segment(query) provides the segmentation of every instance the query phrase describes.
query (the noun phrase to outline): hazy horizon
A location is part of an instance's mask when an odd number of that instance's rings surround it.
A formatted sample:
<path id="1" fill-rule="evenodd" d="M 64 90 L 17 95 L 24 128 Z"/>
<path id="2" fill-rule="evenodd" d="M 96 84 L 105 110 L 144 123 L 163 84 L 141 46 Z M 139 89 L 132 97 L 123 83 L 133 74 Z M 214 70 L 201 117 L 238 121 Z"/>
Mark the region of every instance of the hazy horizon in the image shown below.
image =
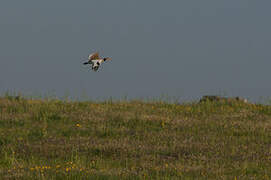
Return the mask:
<path id="1" fill-rule="evenodd" d="M 10 91 L 29 95 L 50 94 L 62 97 L 67 95 L 76 98 L 85 96 L 94 99 L 114 97 L 143 98 L 160 97 L 164 94 L 184 101 L 197 99 L 204 95 L 215 95 L 240 96 L 255 101 L 270 97 L 271 86 L 269 82 L 271 61 L 270 60 L 271 36 L 270 9 L 271 1 L 256 2 L 251 0 L 245 1 L 224 0 L 220 1 L 169 1 L 155 0 L 122 1 L 118 0 L 110 2 L 102 0 L 86 1 L 73 1 L 69 0 L 51 1 L 4 1 L 0 3 L 0 50 L 0 94 Z M 90 52 L 99 51 L 101 56 L 111 57 L 112 61 L 103 64 L 98 72 L 92 72 L 90 68 L 82 65 Z"/>

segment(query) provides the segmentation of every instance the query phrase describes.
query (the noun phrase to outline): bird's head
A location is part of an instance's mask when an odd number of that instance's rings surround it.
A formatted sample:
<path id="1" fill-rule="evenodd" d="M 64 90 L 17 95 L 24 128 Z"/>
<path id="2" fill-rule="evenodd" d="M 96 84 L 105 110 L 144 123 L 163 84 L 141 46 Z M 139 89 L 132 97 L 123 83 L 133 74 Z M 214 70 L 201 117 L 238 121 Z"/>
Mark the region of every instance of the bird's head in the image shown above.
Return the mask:
<path id="1" fill-rule="evenodd" d="M 107 57 L 102 59 L 105 61 L 111 60 L 111 58 Z"/>

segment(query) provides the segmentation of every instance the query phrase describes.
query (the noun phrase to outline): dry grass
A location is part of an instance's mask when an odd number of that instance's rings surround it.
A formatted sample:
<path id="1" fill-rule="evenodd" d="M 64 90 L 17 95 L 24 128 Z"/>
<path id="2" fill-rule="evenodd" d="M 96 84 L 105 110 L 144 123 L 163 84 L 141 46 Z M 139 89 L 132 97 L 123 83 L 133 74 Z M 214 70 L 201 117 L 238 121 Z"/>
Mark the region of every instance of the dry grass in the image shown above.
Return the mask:
<path id="1" fill-rule="evenodd" d="M 209 102 L 198 104 L 188 104 L 178 105 L 159 102 L 145 103 L 140 101 L 120 102 L 67 102 L 56 100 L 28 100 L 20 98 L 1 97 L 0 104 L 0 177 L 7 179 L 120 179 L 246 179 L 271 179 L 271 107 L 269 106 L 240 103 L 213 103 Z"/>

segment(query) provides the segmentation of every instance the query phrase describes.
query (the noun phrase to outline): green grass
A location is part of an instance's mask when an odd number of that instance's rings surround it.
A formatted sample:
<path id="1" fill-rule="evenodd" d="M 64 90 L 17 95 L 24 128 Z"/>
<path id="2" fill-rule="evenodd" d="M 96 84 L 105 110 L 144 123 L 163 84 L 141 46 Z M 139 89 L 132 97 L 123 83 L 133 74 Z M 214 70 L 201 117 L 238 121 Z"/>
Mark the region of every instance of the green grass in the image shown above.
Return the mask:
<path id="1" fill-rule="evenodd" d="M 240 103 L 195 103 L 178 105 L 160 102 L 127 101 L 119 102 L 73 102 L 54 100 L 30 100 L 8 96 L 0 98 L 0 177 L 6 179 L 137 179 L 271 179 L 271 107 L 266 105 L 260 105 Z"/>

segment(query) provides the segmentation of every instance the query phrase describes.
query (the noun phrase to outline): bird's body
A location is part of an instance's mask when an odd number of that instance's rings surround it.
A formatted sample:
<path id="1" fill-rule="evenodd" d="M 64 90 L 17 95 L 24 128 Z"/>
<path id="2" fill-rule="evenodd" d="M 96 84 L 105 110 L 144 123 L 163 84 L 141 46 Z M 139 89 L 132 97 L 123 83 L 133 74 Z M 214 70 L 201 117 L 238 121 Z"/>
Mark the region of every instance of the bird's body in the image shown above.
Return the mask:
<path id="1" fill-rule="evenodd" d="M 86 65 L 87 64 L 91 64 L 92 70 L 97 71 L 102 63 L 108 60 L 110 60 L 110 58 L 99 58 L 99 54 L 98 52 L 91 54 L 90 54 L 88 58 L 88 62 L 83 63 Z"/>

